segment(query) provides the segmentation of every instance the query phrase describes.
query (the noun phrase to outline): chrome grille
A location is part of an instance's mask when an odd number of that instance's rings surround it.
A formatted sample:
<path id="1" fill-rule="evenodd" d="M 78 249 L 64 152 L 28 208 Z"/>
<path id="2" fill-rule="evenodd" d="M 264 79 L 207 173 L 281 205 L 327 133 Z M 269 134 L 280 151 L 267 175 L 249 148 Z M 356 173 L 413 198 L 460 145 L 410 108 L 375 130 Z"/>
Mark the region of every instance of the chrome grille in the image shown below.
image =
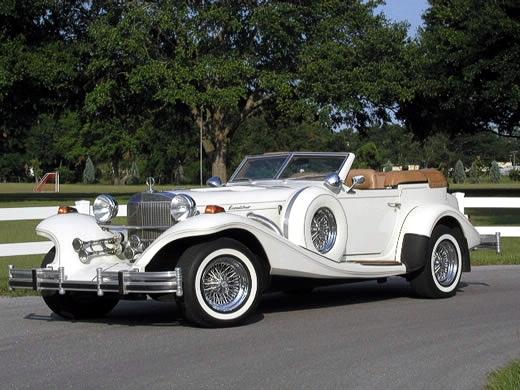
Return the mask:
<path id="1" fill-rule="evenodd" d="M 129 200 L 127 208 L 127 215 L 128 225 L 147 226 L 172 226 L 174 223 L 170 213 L 170 208 L 171 200 L 175 194 L 171 193 L 141 193 L 135 195 Z M 134 230 L 129 232 L 129 234 L 135 234 L 139 237 L 146 247 L 160 235 L 165 229 L 150 229 Z"/>

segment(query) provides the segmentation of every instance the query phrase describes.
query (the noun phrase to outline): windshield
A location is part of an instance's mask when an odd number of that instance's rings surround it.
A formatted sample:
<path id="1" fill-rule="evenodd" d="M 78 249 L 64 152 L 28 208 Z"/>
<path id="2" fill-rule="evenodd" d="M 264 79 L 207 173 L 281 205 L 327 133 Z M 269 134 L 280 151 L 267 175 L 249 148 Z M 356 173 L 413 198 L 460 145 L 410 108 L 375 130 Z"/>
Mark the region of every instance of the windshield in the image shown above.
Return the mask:
<path id="1" fill-rule="evenodd" d="M 252 156 L 245 159 L 231 178 L 230 182 L 250 181 L 259 180 L 286 179 L 322 180 L 328 174 L 332 172 L 339 172 L 347 157 L 346 154 L 306 153 L 288 153 L 286 154 Z"/>
<path id="2" fill-rule="evenodd" d="M 247 158 L 234 176 L 232 181 L 265 180 L 274 179 L 283 164 L 287 159 L 289 155 L 283 155 L 281 156 L 264 156 Z"/>
<path id="3" fill-rule="evenodd" d="M 344 156 L 335 157 L 329 156 L 294 156 L 280 175 L 279 179 L 305 179 L 312 180 L 323 179 L 328 174 L 332 172 L 338 172 L 342 165 L 345 158 Z"/>

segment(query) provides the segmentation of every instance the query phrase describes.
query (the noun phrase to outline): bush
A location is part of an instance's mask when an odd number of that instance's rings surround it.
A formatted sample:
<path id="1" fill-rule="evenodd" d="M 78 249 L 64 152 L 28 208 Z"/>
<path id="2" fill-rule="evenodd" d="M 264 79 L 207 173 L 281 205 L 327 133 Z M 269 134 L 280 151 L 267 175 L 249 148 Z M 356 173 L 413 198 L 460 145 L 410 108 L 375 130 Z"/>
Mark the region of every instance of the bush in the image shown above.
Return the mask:
<path id="1" fill-rule="evenodd" d="M 512 181 L 520 181 L 520 170 L 516 169 L 514 169 L 509 172 L 509 177 L 511 180 Z"/>
<path id="2" fill-rule="evenodd" d="M 470 178 L 473 183 L 480 183 L 483 171 L 483 166 L 482 162 L 478 156 L 473 162 L 471 165 L 469 173 Z"/>
<path id="3" fill-rule="evenodd" d="M 393 165 L 391 161 L 389 160 L 384 164 L 383 168 L 383 172 L 391 172 L 393 168 Z"/>
<path id="4" fill-rule="evenodd" d="M 455 165 L 454 170 L 454 182 L 463 184 L 466 180 L 465 168 L 461 160 L 458 160 Z"/>
<path id="5" fill-rule="evenodd" d="M 57 170 L 59 174 L 60 179 L 60 183 L 74 183 L 75 179 L 75 175 L 74 171 L 65 166 L 59 166 Z"/>
<path id="6" fill-rule="evenodd" d="M 90 157 L 88 157 L 86 163 L 85 168 L 83 172 L 83 183 L 86 184 L 93 184 L 95 181 L 95 168 L 93 163 Z"/>
<path id="7" fill-rule="evenodd" d="M 492 161 L 490 169 L 490 181 L 493 183 L 499 183 L 501 179 L 501 176 L 500 169 L 497 162 L 496 161 Z"/>

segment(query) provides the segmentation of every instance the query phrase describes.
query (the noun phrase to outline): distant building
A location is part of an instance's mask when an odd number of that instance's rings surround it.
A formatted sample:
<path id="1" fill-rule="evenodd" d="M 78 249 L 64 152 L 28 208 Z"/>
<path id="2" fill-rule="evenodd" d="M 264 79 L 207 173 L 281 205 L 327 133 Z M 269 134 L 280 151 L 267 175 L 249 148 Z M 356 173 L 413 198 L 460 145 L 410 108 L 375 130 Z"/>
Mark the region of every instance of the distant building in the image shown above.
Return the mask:
<path id="1" fill-rule="evenodd" d="M 392 167 L 392 171 L 396 171 L 411 170 L 419 170 L 421 166 L 417 165 L 395 165 L 393 166 Z"/>
<path id="2" fill-rule="evenodd" d="M 507 161 L 509 162 L 497 162 L 501 175 L 508 175 L 511 170 L 516 169 L 520 169 L 520 166 L 516 165 L 514 168 L 511 161 Z"/>

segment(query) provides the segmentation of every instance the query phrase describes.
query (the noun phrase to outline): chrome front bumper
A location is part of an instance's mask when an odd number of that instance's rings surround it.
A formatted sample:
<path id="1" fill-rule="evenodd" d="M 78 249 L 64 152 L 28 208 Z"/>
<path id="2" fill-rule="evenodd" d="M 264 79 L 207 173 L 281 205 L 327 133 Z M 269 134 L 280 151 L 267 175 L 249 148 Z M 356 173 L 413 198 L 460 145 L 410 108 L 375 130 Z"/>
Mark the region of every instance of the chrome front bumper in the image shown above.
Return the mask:
<path id="1" fill-rule="evenodd" d="M 17 269 L 10 265 L 9 268 L 9 278 L 8 283 L 10 289 L 30 289 L 38 291 L 49 290 L 53 290 L 63 294 L 68 291 L 89 291 L 96 292 L 100 296 L 107 292 L 116 293 L 123 295 L 134 293 L 148 294 L 153 293 L 174 293 L 178 296 L 183 296 L 181 269 L 176 267 L 174 271 L 152 272 L 122 271 L 116 272 L 107 271 L 103 272 L 101 268 L 97 269 L 96 277 L 91 281 L 81 281 L 67 280 L 64 276 L 64 270 L 62 266 L 56 270 L 50 268 L 30 269 Z"/>

